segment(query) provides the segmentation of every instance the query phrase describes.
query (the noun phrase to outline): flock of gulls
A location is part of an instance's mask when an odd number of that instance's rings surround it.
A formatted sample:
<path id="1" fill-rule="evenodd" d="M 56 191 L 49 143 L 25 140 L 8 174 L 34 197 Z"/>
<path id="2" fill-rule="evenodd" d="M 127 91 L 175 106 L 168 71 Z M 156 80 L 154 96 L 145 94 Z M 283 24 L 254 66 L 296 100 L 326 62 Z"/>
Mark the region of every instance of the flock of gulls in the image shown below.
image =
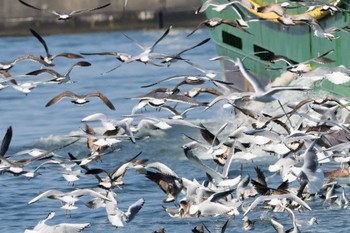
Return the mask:
<path id="1" fill-rule="evenodd" d="M 128 170 L 134 170 L 148 178 L 155 191 L 164 192 L 164 200 L 159 203 L 163 208 L 164 214 L 174 218 L 198 218 L 226 216 L 227 220 L 220 232 L 230 229 L 229 221 L 237 221 L 241 217 L 243 230 L 254 230 L 254 223 L 258 220 L 248 218 L 253 213 L 269 211 L 270 215 L 262 220 L 278 232 L 301 232 L 304 225 L 317 224 L 317 219 L 312 216 L 313 206 L 319 203 L 330 208 L 347 208 L 349 203 L 348 193 L 350 133 L 350 114 L 349 99 L 325 95 L 316 97 L 312 94 L 313 85 L 298 85 L 298 79 L 305 75 L 298 67 L 314 61 L 324 64 L 331 63 L 331 59 L 327 58 L 331 51 L 303 63 L 286 65 L 286 70 L 299 74 L 296 85 L 264 87 L 244 65 L 244 58 L 214 57 L 212 61 L 225 60 L 233 63 L 236 69 L 228 72 L 240 72 L 253 88 L 253 92 L 237 91 L 234 84 L 217 79 L 218 73 L 197 65 L 186 57 L 186 52 L 207 43 L 209 38 L 175 54 L 170 54 L 155 52 L 156 46 L 164 40 L 172 29 L 170 25 L 150 47 L 125 34 L 123 35 L 143 51 L 137 55 L 118 52 L 73 53 L 67 52 L 52 55 L 44 39 L 37 31 L 30 29 L 31 33 L 43 46 L 45 54 L 39 57 L 32 55 L 23 55 L 10 62 L 0 62 L 1 88 L 11 87 L 27 95 L 38 86 L 49 84 L 73 84 L 70 74 L 74 68 L 91 66 L 90 62 L 78 61 L 63 75 L 55 71 L 55 59 L 83 59 L 87 56 L 109 56 L 117 59 L 120 64 L 108 72 L 112 72 L 122 65 L 138 62 L 162 68 L 171 66 L 176 62 L 182 62 L 198 70 L 198 74 L 177 75 L 161 79 L 155 76 L 155 83 L 143 86 L 141 90 L 150 89 L 143 94 L 132 98 L 138 101 L 129 115 L 121 119 L 111 118 L 102 113 L 94 113 L 83 118 L 85 129 L 68 143 L 49 150 L 32 149 L 18 152 L 12 155 L 7 153 L 12 139 L 12 129 L 10 125 L 4 134 L 0 150 L 0 174 L 31 179 L 40 179 L 39 172 L 44 173 L 45 169 L 60 167 L 65 180 L 72 185 L 72 191 L 64 192 L 53 188 L 33 197 L 26 197 L 29 205 L 38 205 L 40 201 L 46 198 L 61 202 L 61 208 L 67 212 L 67 216 L 72 216 L 80 204 L 79 199 L 83 196 L 90 196 L 91 200 L 85 205 L 92 209 L 104 208 L 110 225 L 121 228 L 142 213 L 142 208 L 148 201 L 140 197 L 126 210 L 119 209 L 117 199 L 118 188 L 123 187 L 123 178 Z M 107 171 L 99 167 L 99 161 L 104 155 L 115 153 L 115 144 L 134 143 L 145 139 L 139 132 L 144 129 L 156 132 L 171 130 L 173 125 L 181 125 L 193 129 L 197 136 L 185 135 L 188 142 L 181 146 L 184 154 L 193 168 L 206 175 L 207 179 L 200 181 L 192 177 L 185 177 L 186 173 L 178 174 L 171 169 L 171 164 L 139 158 L 140 153 L 111 171 Z M 289 1 L 262 7 L 259 11 L 273 11 L 281 17 L 279 21 L 287 26 L 285 18 L 289 18 L 291 24 L 302 21 L 319 31 L 318 22 L 311 19 L 290 19 L 283 9 L 291 4 L 313 7 L 322 7 L 334 14 L 348 12 L 344 9 L 315 1 Z M 33 228 L 24 231 L 33 233 L 62 232 L 79 232 L 90 226 L 90 223 L 61 223 L 54 226 L 46 223 L 56 215 L 53 210 Z M 231 113 L 233 117 L 220 126 L 212 127 L 190 120 L 190 111 L 211 111 L 215 106 Z M 65 98 L 71 99 L 74 104 L 83 105 L 96 96 L 112 111 L 116 109 L 113 103 L 100 91 L 77 94 L 67 90 L 49 100 L 45 107 L 49 107 Z M 110 3 L 90 9 L 74 10 L 65 14 L 31 5 L 25 1 L 19 0 L 21 4 L 34 10 L 46 11 L 57 16 L 59 20 L 67 20 L 76 15 L 108 7 Z M 213 27 L 223 22 L 246 31 L 251 20 L 242 14 L 242 18 L 233 23 L 223 19 L 209 19 L 188 35 L 193 34 L 203 24 Z M 70 153 L 65 156 L 58 152 L 80 140 L 85 140 L 89 154 L 82 159 Z M 11 69 L 23 60 L 29 60 L 37 63 L 42 67 L 22 75 L 12 76 Z M 224 3 L 208 0 L 201 5 L 195 13 L 202 13 L 209 5 L 218 11 L 244 4 L 244 0 Z M 83 175 L 96 179 L 96 187 L 82 188 L 74 184 Z M 254 164 L 254 160 L 263 157 L 273 157 L 267 171 Z M 280 97 L 286 93 L 297 93 L 298 101 L 285 103 Z M 302 224 L 297 217 L 302 210 L 310 213 L 310 220 Z M 192 232 L 212 232 L 204 223 L 193 227 Z M 330 73 L 334 77 L 349 76 L 350 72 L 344 68 Z M 277 212 L 286 212 L 292 222 L 286 227 L 280 223 L 283 216 Z M 232 173 L 231 164 L 245 161 L 239 172 Z M 103 131 L 92 128 L 88 122 L 100 121 Z M 247 174 L 245 166 L 252 166 L 257 174 Z M 148 109 L 157 109 L 150 115 L 137 114 Z M 43 81 L 35 78 L 44 74 L 50 77 Z M 278 185 L 269 183 L 272 176 L 279 181 Z M 206 96 L 209 101 L 205 102 L 198 100 L 198 96 Z M 329 39 L 335 38 L 331 32 L 323 33 Z M 168 117 L 157 117 L 158 112 L 167 113 Z M 167 232 L 165 227 L 153 232 Z M 15 159 L 26 153 L 28 158 Z M 138 124 L 134 124 L 134 117 L 140 119 Z M 274 62 L 282 58 L 275 58 Z"/>

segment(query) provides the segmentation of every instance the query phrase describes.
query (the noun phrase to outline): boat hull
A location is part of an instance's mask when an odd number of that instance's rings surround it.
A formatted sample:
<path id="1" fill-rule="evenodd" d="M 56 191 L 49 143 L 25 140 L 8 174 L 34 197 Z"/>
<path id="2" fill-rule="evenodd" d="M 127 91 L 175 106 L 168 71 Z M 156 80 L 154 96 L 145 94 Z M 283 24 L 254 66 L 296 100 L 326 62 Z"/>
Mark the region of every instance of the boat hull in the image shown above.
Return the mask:
<path id="1" fill-rule="evenodd" d="M 219 56 L 228 56 L 233 59 L 240 58 L 245 58 L 244 63 L 249 70 L 259 76 L 261 82 L 266 84 L 281 75 L 281 70 L 270 70 L 269 68 L 283 67 L 284 63 L 280 62 L 273 64 L 266 60 L 272 55 L 283 55 L 298 63 L 305 61 L 331 50 L 335 51 L 327 57 L 336 61 L 326 65 L 330 67 L 335 67 L 343 65 L 349 69 L 350 63 L 348 46 L 350 41 L 350 33 L 340 32 L 333 33 L 340 38 L 332 40 L 316 37 L 312 32 L 311 28 L 307 24 L 303 24 L 287 27 L 273 20 L 264 20 L 256 22 L 250 22 L 248 30 L 251 34 L 228 25 L 221 25 L 211 30 L 212 39 L 216 46 L 217 51 Z M 350 24 L 350 13 L 337 13 L 333 15 L 322 13 L 319 20 L 320 25 L 325 28 L 334 27 L 343 27 Z M 349 83 L 338 85 L 326 80 L 319 84 L 322 88 L 328 90 L 333 93 L 343 96 L 350 96 Z M 233 20 L 237 19 L 237 13 L 231 8 L 218 12 L 209 7 L 206 11 L 207 18 L 223 18 Z M 234 82 L 241 88 L 247 90 L 249 86 L 240 75 L 240 72 L 227 72 L 225 76 L 226 80 Z M 234 65 L 230 62 L 222 62 L 222 70 L 232 70 Z M 240 7 L 248 16 L 257 18 L 257 16 L 246 9 Z M 300 14 L 305 12 L 305 8 L 299 8 L 294 10 L 293 14 Z M 265 0 L 264 2 L 260 1 L 261 6 L 275 1 Z M 311 68 L 313 69 L 320 65 L 316 63 L 311 63 Z"/>

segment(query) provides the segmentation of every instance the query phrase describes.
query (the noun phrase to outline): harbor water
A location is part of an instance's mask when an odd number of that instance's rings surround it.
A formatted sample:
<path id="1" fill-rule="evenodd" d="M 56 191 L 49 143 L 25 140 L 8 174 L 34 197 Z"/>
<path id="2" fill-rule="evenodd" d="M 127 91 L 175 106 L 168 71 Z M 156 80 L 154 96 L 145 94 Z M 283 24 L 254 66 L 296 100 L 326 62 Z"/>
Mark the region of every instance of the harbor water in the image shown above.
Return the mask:
<path id="1" fill-rule="evenodd" d="M 21 155 L 14 155 L 20 151 L 33 148 L 49 150 L 59 147 L 75 140 L 77 135 L 81 135 L 85 125 L 81 120 L 85 117 L 95 113 L 102 113 L 111 118 L 120 120 L 129 115 L 139 100 L 132 98 L 144 94 L 158 87 L 174 87 L 179 80 L 170 81 L 148 88 L 141 87 L 174 75 L 196 74 L 202 73 L 182 60 L 168 66 L 155 66 L 138 62 L 123 64 L 112 72 L 105 73 L 121 63 L 112 56 L 86 56 L 82 59 L 56 58 L 53 69 L 63 74 L 75 63 L 82 60 L 90 62 L 91 67 L 75 67 L 71 73 L 72 83 L 38 85 L 27 94 L 17 91 L 10 86 L 0 91 L 0 138 L 4 136 L 9 125 L 13 131 L 12 141 L 5 156 L 11 159 L 19 159 Z M 62 208 L 59 201 L 47 198 L 29 205 L 30 200 L 47 190 L 54 189 L 66 192 L 79 188 L 89 188 L 96 187 L 98 183 L 94 176 L 82 174 L 79 180 L 70 185 L 62 176 L 62 169 L 56 165 L 48 165 L 39 170 L 40 175 L 30 179 L 5 172 L 0 175 L 0 218 L 1 232 L 22 232 L 26 229 L 31 229 L 51 211 L 55 211 L 56 215 L 47 225 L 62 223 L 91 223 L 83 232 L 153 232 L 163 227 L 168 232 L 190 232 L 195 227 L 203 223 L 213 232 L 220 232 L 221 228 L 228 218 L 224 215 L 215 217 L 195 218 L 172 218 L 164 210 L 162 206 L 175 207 L 175 203 L 162 203 L 166 196 L 157 185 L 132 168 L 126 172 L 122 189 L 115 188 L 119 209 L 126 211 L 130 205 L 142 197 L 146 202 L 134 219 L 123 227 L 117 229 L 109 223 L 105 208 L 90 209 L 83 204 L 91 200 L 91 196 L 83 196 L 76 204 L 79 208 L 68 212 Z M 128 140 L 115 144 L 113 152 L 102 156 L 100 160 L 87 164 L 91 168 L 102 168 L 109 171 L 122 164 L 141 152 L 138 159 L 146 159 L 150 162 L 162 162 L 175 171 L 179 176 L 197 180 L 202 183 L 206 178 L 205 173 L 191 164 L 185 157 L 182 146 L 190 141 L 185 135 L 200 139 L 199 129 L 174 124 L 170 129 L 151 132 L 148 137 L 138 137 L 135 144 Z M 122 34 L 123 33 L 149 47 L 164 33 L 165 29 L 98 33 L 74 34 L 43 36 L 52 54 L 63 52 L 79 53 L 112 52 L 122 52 L 136 55 L 142 51 Z M 314 216 L 319 220 L 317 225 L 299 227 L 302 232 L 350 232 L 350 226 L 347 222 L 349 209 L 335 208 L 322 204 L 323 200 L 316 199 L 308 203 L 313 210 L 296 213 L 298 219 L 307 220 Z M 190 37 L 186 37 L 192 30 L 173 27 L 170 32 L 156 47 L 154 53 L 174 54 L 210 37 L 210 31 L 206 29 L 200 30 Z M 9 61 L 24 54 L 43 55 L 44 49 L 34 36 L 0 37 L 0 61 Z M 236 120 L 231 109 L 222 108 L 222 104 L 218 104 L 206 111 L 201 107 L 189 111 L 186 119 L 196 124 L 201 123 L 215 132 L 226 122 L 233 126 Z M 182 57 L 209 70 L 217 72 L 217 79 L 222 79 L 222 73 L 218 62 L 208 60 L 216 55 L 214 44 L 210 41 L 204 45 L 184 53 Z M 97 98 L 91 98 L 89 103 L 79 106 L 72 104 L 67 97 L 52 106 L 44 107 L 49 100 L 64 91 L 71 91 L 78 94 L 84 94 L 94 91 L 101 91 L 117 108 L 113 112 Z M 274 155 L 258 157 L 252 160 L 234 160 L 228 173 L 233 177 L 238 176 L 242 165 L 244 175 L 255 177 L 254 167 L 259 166 L 268 178 L 272 174 L 267 171 L 267 166 L 278 159 Z M 68 152 L 79 158 L 84 158 L 89 152 L 86 146 L 86 138 L 80 140 L 67 148 L 56 151 L 62 160 L 68 160 Z M 258 210 L 251 213 L 249 217 L 256 220 L 254 232 L 273 232 L 274 230 L 268 221 L 264 221 L 265 210 Z M 10 71 L 13 76 L 22 75 L 40 68 L 40 64 L 29 61 L 18 61 Z M 144 116 L 167 117 L 169 113 L 148 107 L 137 112 L 140 116 L 134 118 L 134 125 Z M 241 214 L 231 218 L 226 232 L 245 232 L 242 228 L 242 210 Z M 49 75 L 44 74 L 36 77 L 18 77 L 17 82 L 47 79 Z M 275 215 L 283 224 L 292 227 L 286 213 L 279 213 Z M 196 100 L 207 103 L 213 99 L 211 95 L 202 95 Z M 87 122 L 96 129 L 101 128 L 101 122 Z M 210 159 L 202 157 L 209 166 L 215 167 Z M 27 165 L 34 170 L 40 162 Z M 339 166 L 333 163 L 328 169 Z"/>

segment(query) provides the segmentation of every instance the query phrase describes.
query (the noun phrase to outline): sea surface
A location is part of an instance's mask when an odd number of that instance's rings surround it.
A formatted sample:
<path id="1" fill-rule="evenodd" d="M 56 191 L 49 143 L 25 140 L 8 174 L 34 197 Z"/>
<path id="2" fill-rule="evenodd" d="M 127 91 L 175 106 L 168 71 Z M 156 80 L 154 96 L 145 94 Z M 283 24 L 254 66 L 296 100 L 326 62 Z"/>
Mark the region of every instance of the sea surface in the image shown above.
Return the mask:
<path id="1" fill-rule="evenodd" d="M 121 63 L 112 56 L 87 56 L 83 59 L 56 58 L 54 70 L 63 74 L 76 62 L 83 60 L 91 63 L 91 67 L 76 67 L 71 73 L 72 83 L 39 85 L 27 95 L 14 89 L 10 86 L 0 91 L 0 139 L 5 134 L 8 127 L 12 126 L 13 134 L 11 143 L 5 156 L 13 160 L 29 157 L 25 155 L 14 155 L 20 151 L 33 148 L 49 150 L 62 146 L 76 139 L 75 135 L 81 135 L 85 126 L 81 119 L 95 113 L 102 113 L 111 118 L 119 120 L 130 114 L 132 109 L 138 100 L 132 98 L 146 93 L 158 87 L 173 87 L 182 80 L 169 81 L 149 88 L 140 87 L 173 75 L 196 74 L 202 73 L 181 60 L 169 66 L 160 67 L 136 62 L 123 65 L 111 72 L 107 71 Z M 191 232 L 193 228 L 203 223 L 213 232 L 219 232 L 228 217 L 224 216 L 201 218 L 172 218 L 164 211 L 162 206 L 175 207 L 174 203 L 162 203 L 165 195 L 159 187 L 143 175 L 130 168 L 126 173 L 122 189 L 116 188 L 118 207 L 125 212 L 131 204 L 142 197 L 145 201 L 144 206 L 132 221 L 117 229 L 109 223 L 105 208 L 91 209 L 83 205 L 92 198 L 84 195 L 76 204 L 79 208 L 67 213 L 61 206 L 59 201 L 46 198 L 30 205 L 28 201 L 47 190 L 54 189 L 66 192 L 79 188 L 97 187 L 97 181 L 93 176 L 83 175 L 73 184 L 69 184 L 62 176 L 62 168 L 51 164 L 39 169 L 40 175 L 29 180 L 22 176 L 14 176 L 7 172 L 0 175 L 0 232 L 23 232 L 27 229 L 31 229 L 52 210 L 57 215 L 46 223 L 50 225 L 61 223 L 91 223 L 83 232 L 153 232 L 164 226 L 166 232 Z M 179 176 L 197 180 L 202 183 L 206 178 L 204 172 L 192 165 L 185 157 L 182 145 L 191 141 L 184 135 L 200 139 L 199 129 L 175 125 L 170 129 L 151 132 L 149 137 L 136 138 L 136 143 L 126 140 L 114 145 L 115 151 L 109 154 L 103 155 L 99 161 L 88 163 L 89 168 L 102 168 L 109 171 L 142 152 L 138 159 L 147 159 L 151 162 L 162 162 L 175 171 Z M 62 52 L 81 53 L 105 52 L 109 51 L 136 54 L 141 52 L 140 48 L 125 37 L 123 33 L 139 41 L 145 45 L 150 46 L 164 33 L 165 29 L 158 30 L 134 31 L 43 36 L 52 55 Z M 330 207 L 322 204 L 322 200 L 317 199 L 308 203 L 314 210 L 296 213 L 297 219 L 306 220 L 316 216 L 319 225 L 301 226 L 301 232 L 350 232 L 348 221 L 349 210 Z M 155 47 L 155 53 L 175 54 L 211 36 L 209 30 L 199 30 L 190 37 L 186 37 L 191 30 L 174 27 L 166 38 Z M 40 43 L 32 36 L 22 37 L 0 37 L 0 61 L 9 61 L 24 54 L 43 55 L 44 50 Z M 225 122 L 234 123 L 235 119 L 231 111 L 218 105 L 206 111 L 200 108 L 187 112 L 188 120 L 197 124 L 201 123 L 215 132 Z M 217 78 L 222 79 L 219 62 L 208 60 L 216 55 L 215 45 L 210 41 L 202 46 L 185 53 L 181 56 L 209 70 L 213 70 L 218 73 Z M 101 91 L 116 106 L 116 111 L 112 111 L 97 98 L 91 98 L 89 103 L 79 106 L 72 104 L 67 97 L 49 107 L 44 107 L 49 100 L 63 91 L 71 91 L 81 95 L 94 91 Z M 255 160 L 234 160 L 230 170 L 230 175 L 237 176 L 243 163 L 244 173 L 255 177 L 254 166 L 260 166 L 269 177 L 266 166 L 276 160 L 274 156 L 256 158 Z M 56 152 L 63 160 L 68 158 L 68 152 L 79 158 L 84 158 L 88 153 L 84 136 L 77 143 Z M 29 61 L 18 61 L 10 71 L 13 76 L 22 75 L 40 68 L 40 64 Z M 248 216 L 256 221 L 254 232 L 275 232 L 268 221 L 260 220 L 265 213 L 258 209 Z M 230 219 L 226 232 L 242 232 L 242 210 L 240 215 Z M 136 113 L 157 117 L 168 117 L 169 113 L 148 107 Z M 286 213 L 274 213 L 287 228 L 292 227 Z M 36 77 L 17 78 L 18 82 L 47 79 L 49 75 L 43 74 Z M 88 124 L 98 130 L 102 126 L 98 120 Z M 197 99 L 203 102 L 213 99 L 209 94 Z M 34 170 L 42 161 L 27 165 Z M 133 124 L 137 123 L 143 116 L 135 117 Z M 212 161 L 206 160 L 211 167 L 216 168 Z"/>

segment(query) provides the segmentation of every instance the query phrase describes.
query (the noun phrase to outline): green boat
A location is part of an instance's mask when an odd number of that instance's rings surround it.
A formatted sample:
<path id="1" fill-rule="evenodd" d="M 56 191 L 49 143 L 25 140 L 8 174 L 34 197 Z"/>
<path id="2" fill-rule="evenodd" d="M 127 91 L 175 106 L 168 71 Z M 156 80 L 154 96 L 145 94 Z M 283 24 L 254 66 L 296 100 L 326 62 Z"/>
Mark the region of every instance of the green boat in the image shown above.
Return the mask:
<path id="1" fill-rule="evenodd" d="M 212 39 L 216 46 L 218 55 L 223 56 L 228 56 L 233 59 L 246 57 L 244 61 L 245 66 L 252 72 L 258 75 L 261 79 L 262 83 L 266 84 L 277 77 L 281 76 L 281 70 L 273 70 L 277 67 L 281 67 L 281 62 L 272 63 L 268 61 L 270 56 L 277 55 L 281 55 L 287 57 L 297 63 L 303 62 L 327 52 L 333 49 L 335 51 L 326 57 L 336 61 L 327 65 L 327 67 L 336 67 L 342 65 L 350 69 L 349 49 L 350 39 L 350 33 L 342 31 L 332 32 L 333 38 L 322 38 L 315 36 L 310 25 L 304 22 L 291 26 L 284 25 L 278 20 L 279 16 L 275 12 L 261 13 L 258 8 L 269 4 L 286 2 L 282 0 L 242 0 L 248 3 L 250 7 L 237 4 L 233 5 L 239 8 L 244 14 L 252 18 L 261 18 L 265 20 L 254 22 L 249 22 L 248 33 L 230 25 L 222 24 L 212 29 L 211 34 Z M 286 9 L 286 13 L 296 18 L 307 14 L 317 20 L 318 24 L 325 29 L 332 27 L 343 28 L 350 24 L 350 13 L 345 11 L 331 12 L 319 6 L 309 12 L 307 6 Z M 338 84 L 325 79 L 318 84 L 321 88 L 340 96 L 350 97 L 350 82 Z M 218 13 L 212 5 L 205 12 L 208 19 L 217 18 L 236 20 L 239 16 L 233 8 L 228 7 Z M 226 80 L 233 81 L 241 88 L 247 90 L 249 86 L 240 75 L 239 72 L 230 72 L 230 75 L 226 75 Z M 343 9 L 350 10 L 350 4 L 343 0 L 323 1 L 322 2 L 335 6 L 335 10 L 339 10 Z M 222 61 L 221 64 L 223 70 L 234 70 L 232 62 Z M 310 65 L 313 69 L 320 65 L 311 61 Z M 227 0 L 218 0 L 222 3 L 227 3 Z"/>

